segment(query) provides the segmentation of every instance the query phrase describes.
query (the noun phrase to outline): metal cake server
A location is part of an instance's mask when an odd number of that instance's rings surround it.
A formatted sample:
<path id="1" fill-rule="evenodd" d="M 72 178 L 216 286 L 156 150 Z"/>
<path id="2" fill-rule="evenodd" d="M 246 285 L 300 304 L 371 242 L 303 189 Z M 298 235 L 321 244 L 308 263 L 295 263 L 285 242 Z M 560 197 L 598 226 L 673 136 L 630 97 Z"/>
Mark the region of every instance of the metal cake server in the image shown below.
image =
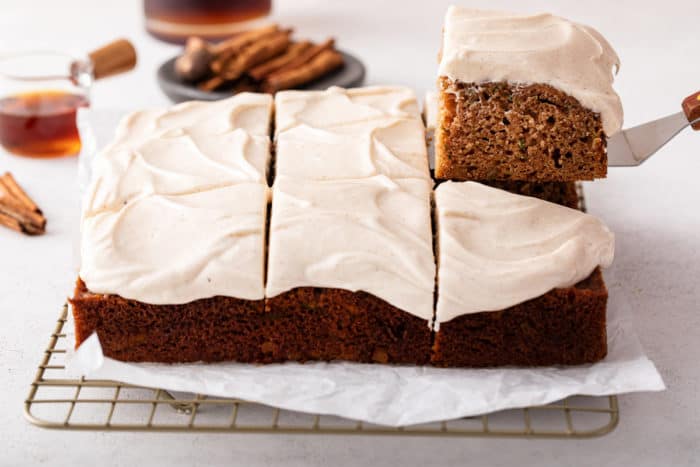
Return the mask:
<path id="1" fill-rule="evenodd" d="M 696 130 L 700 130 L 700 91 L 686 98 L 682 103 L 683 111 L 621 131 L 609 138 L 607 143 L 608 161 L 608 166 L 638 166 L 654 154 L 677 134 L 689 125 Z"/>

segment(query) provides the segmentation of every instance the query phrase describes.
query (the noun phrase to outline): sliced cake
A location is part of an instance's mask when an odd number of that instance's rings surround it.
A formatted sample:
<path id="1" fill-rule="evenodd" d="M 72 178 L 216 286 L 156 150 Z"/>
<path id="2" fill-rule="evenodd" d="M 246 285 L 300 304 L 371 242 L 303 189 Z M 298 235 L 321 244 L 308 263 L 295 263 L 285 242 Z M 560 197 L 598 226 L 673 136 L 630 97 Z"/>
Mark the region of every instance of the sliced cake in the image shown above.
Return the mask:
<path id="1" fill-rule="evenodd" d="M 76 346 L 96 331 L 105 355 L 123 360 L 173 362 L 235 360 L 256 361 L 262 358 L 264 317 L 265 229 L 269 191 L 266 181 L 271 143 L 266 133 L 271 124 L 272 100 L 269 96 L 243 95 L 214 104 L 192 103 L 164 111 L 140 112 L 123 120 L 114 143 L 98 155 L 93 165 L 93 177 L 85 199 L 81 227 L 81 268 L 75 293 L 71 301 L 76 327 Z"/>
<path id="2" fill-rule="evenodd" d="M 512 180 L 476 180 L 481 183 L 514 193 L 534 197 L 566 206 L 575 209 L 579 209 L 579 197 L 576 182 L 547 182 Z M 427 140 L 429 156 L 434 161 L 435 148 L 434 139 L 434 134 L 437 123 L 438 109 L 438 94 L 431 91 L 426 93 L 423 110 L 423 117 L 426 127 Z"/>
<path id="3" fill-rule="evenodd" d="M 432 182 L 429 176 L 424 131 L 413 92 L 401 87 L 375 87 L 346 90 L 335 88 L 322 92 L 281 92 L 276 95 L 276 176 L 273 188 L 269 241 L 266 308 L 280 326 L 270 334 L 274 358 L 281 360 L 348 360 L 364 362 L 425 364 L 429 361 L 435 268 L 433 252 L 430 209 Z"/>
<path id="4" fill-rule="evenodd" d="M 477 10 L 452 6 L 446 14 L 438 74 L 439 106 L 436 127 L 436 177 L 440 179 L 473 180 L 572 181 L 605 177 L 607 170 L 606 138 L 621 129 L 622 109 L 619 97 L 613 89 L 613 70 L 619 68 L 619 59 L 607 41 L 594 29 L 549 14 L 529 15 Z"/>
<path id="5" fill-rule="evenodd" d="M 473 182 L 444 182 L 435 191 L 438 263 L 438 293 L 432 363 L 439 366 L 479 367 L 509 365 L 525 366 L 590 363 L 602 359 L 607 353 L 606 326 L 607 292 L 599 268 L 608 266 L 613 261 L 614 235 L 596 218 L 576 210 L 530 197 L 518 195 Z"/>

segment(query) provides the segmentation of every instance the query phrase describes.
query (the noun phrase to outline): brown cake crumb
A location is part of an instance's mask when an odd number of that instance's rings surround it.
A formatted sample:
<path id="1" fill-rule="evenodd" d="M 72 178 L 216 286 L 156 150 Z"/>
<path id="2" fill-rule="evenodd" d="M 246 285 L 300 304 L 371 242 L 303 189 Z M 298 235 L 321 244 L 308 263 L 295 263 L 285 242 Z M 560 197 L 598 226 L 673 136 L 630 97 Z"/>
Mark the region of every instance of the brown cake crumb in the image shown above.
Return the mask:
<path id="1" fill-rule="evenodd" d="M 71 302 L 75 324 L 77 347 L 94 332 L 98 334 L 105 356 L 123 361 L 168 363 L 234 361 L 250 363 L 320 360 L 344 360 L 360 362 L 428 364 L 432 338 L 428 322 L 407 313 L 367 293 L 336 289 L 298 288 L 268 300 L 251 301 L 227 297 L 214 297 L 177 305 L 153 305 L 112 295 L 93 294 L 87 290 L 83 282 L 79 280 Z"/>
<path id="2" fill-rule="evenodd" d="M 441 323 L 434 342 L 431 360 L 432 365 L 447 367 L 528 366 L 573 365 L 596 362 L 607 355 L 606 308 L 608 294 L 599 267 L 589 277 L 572 287 L 555 289 L 541 296 L 503 310 L 462 315 L 450 321 Z"/>
<path id="3" fill-rule="evenodd" d="M 340 289 L 309 287 L 299 287 L 266 300 L 265 310 L 274 316 L 277 327 L 276 334 L 272 338 L 278 345 L 278 357 L 282 360 L 286 359 L 299 361 L 316 360 L 343 360 L 368 363 L 400 363 L 421 365 L 428 364 L 431 344 L 431 330 L 427 321 L 405 312 L 366 292 L 354 292 Z"/>
<path id="4" fill-rule="evenodd" d="M 77 347 L 95 331 L 98 335 L 105 356 L 123 361 L 176 363 L 201 361 L 206 362 L 230 361 L 251 362 L 267 361 L 268 357 L 265 328 L 268 323 L 263 300 L 252 301 L 226 297 L 214 297 L 177 305 L 153 305 L 112 295 L 94 294 L 88 291 L 82 280 L 78 280 L 74 296 L 70 301 L 74 317 Z"/>
<path id="5" fill-rule="evenodd" d="M 481 181 L 480 183 L 496 188 L 517 194 L 534 197 L 546 201 L 558 204 L 574 209 L 579 209 L 579 197 L 577 191 L 575 182 L 540 182 L 518 181 Z"/>
<path id="6" fill-rule="evenodd" d="M 576 181 L 605 177 L 607 172 L 606 140 L 599 114 L 585 108 L 574 98 L 546 84 L 525 85 L 497 82 L 479 84 L 454 82 L 443 76 L 439 81 L 440 90 L 439 119 L 436 131 L 436 177 L 440 179 L 467 180 Z"/>

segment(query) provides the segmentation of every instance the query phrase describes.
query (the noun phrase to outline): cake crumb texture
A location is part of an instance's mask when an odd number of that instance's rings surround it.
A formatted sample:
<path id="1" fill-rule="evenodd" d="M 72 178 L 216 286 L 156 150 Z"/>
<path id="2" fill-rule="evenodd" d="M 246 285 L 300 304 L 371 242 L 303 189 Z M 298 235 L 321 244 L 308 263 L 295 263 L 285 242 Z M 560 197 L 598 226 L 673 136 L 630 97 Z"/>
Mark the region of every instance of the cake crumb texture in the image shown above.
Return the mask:
<path id="1" fill-rule="evenodd" d="M 366 292 L 356 292 L 340 289 L 313 287 L 299 287 L 266 300 L 266 312 L 272 315 L 282 331 L 274 339 L 276 347 L 274 351 L 283 358 L 296 361 L 319 360 L 325 361 L 343 360 L 367 363 L 397 363 L 423 365 L 428 363 L 431 344 L 431 330 L 427 321 L 405 312 Z"/>
<path id="2" fill-rule="evenodd" d="M 436 132 L 436 177 L 440 179 L 467 180 L 572 181 L 605 177 L 607 172 L 606 139 L 599 115 L 585 108 L 574 98 L 546 84 L 531 84 L 525 85 L 502 82 L 477 83 L 463 83 L 443 77 L 439 79 L 440 93 L 439 123 Z"/>
<path id="3" fill-rule="evenodd" d="M 529 366 L 574 365 L 597 362 L 607 355 L 606 315 L 607 291 L 598 267 L 590 276 L 572 287 L 555 289 L 541 296 L 503 310 L 461 315 L 450 321 L 441 323 L 435 337 L 431 359 L 432 365 L 447 367 Z"/>

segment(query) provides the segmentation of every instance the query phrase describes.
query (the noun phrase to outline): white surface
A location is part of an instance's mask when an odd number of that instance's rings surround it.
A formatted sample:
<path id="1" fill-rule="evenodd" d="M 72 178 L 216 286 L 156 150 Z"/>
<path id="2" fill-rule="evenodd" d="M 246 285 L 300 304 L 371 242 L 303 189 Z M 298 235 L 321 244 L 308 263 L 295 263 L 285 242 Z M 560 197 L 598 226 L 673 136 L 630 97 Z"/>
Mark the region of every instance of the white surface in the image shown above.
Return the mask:
<path id="1" fill-rule="evenodd" d="M 32 239 L 0 229 L 0 311 L 3 321 L 0 337 L 0 369 L 3 380 L 0 402 L 0 465 L 203 465 L 236 464 L 252 466 L 461 465 L 469 462 L 478 465 L 695 465 L 700 460 L 700 365 L 696 362 L 700 349 L 700 233 L 700 183 L 700 133 L 686 131 L 639 169 L 613 169 L 608 179 L 587 186 L 589 211 L 602 217 L 617 235 L 617 258 L 605 275 L 612 296 L 620 296 L 630 304 L 643 345 L 669 386 L 666 392 L 622 396 L 620 427 L 604 438 L 583 441 L 410 438 L 189 435 L 131 433 L 70 433 L 37 429 L 22 420 L 22 403 L 62 303 L 73 284 L 71 236 L 77 221 L 76 160 L 34 161 L 0 154 L 0 170 L 11 170 L 48 215 L 48 234 Z M 681 99 L 700 88 L 700 62 L 692 58 L 700 46 L 697 24 L 700 8 L 698 1 L 572 1 L 564 2 L 529 1 L 527 11 L 546 10 L 595 26 L 609 39 L 621 57 L 622 67 L 617 84 L 625 108 L 627 126 L 678 111 Z M 368 68 L 368 82 L 412 85 L 420 95 L 433 84 L 441 23 L 447 1 L 384 1 L 327 2 L 299 0 L 276 0 L 276 16 L 314 39 L 333 33 L 341 45 L 362 57 Z M 126 77 L 103 82 L 95 92 L 96 107 L 154 106 L 166 104 L 153 79 L 156 66 L 176 49 L 150 39 L 141 32 L 140 2 L 0 0 L 0 42 L 13 47 L 34 39 L 72 47 L 96 45 L 120 34 L 136 40 L 142 57 L 138 70 Z M 526 9 L 524 4 L 514 1 L 468 2 L 481 7 Z"/>

